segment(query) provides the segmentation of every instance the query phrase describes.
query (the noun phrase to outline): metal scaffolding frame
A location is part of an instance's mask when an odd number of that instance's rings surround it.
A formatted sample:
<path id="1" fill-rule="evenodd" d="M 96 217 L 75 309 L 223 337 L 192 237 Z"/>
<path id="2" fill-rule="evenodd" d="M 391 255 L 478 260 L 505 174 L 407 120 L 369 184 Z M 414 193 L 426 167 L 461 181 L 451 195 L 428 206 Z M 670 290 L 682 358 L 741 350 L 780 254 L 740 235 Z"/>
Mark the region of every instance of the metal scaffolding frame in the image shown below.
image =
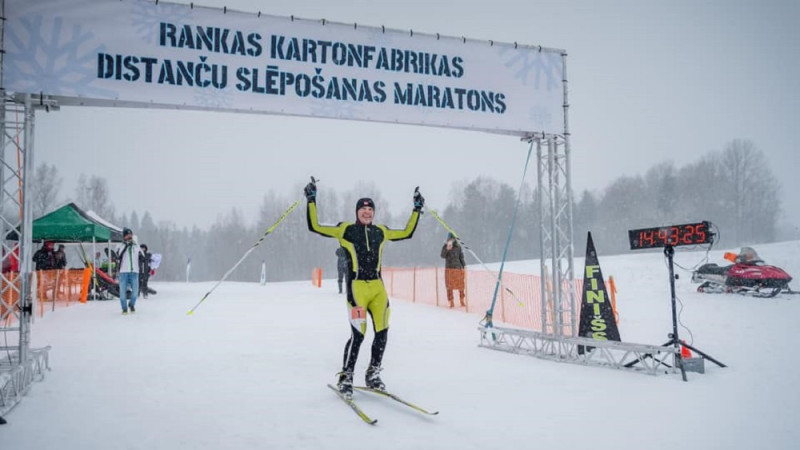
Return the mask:
<path id="1" fill-rule="evenodd" d="M 576 298 L 574 288 L 574 280 L 572 212 L 572 196 L 569 166 L 568 140 L 564 136 L 545 136 L 535 139 L 538 165 L 538 195 L 537 202 L 539 206 L 540 264 L 542 311 L 542 331 L 547 334 L 566 337 L 577 335 L 577 325 Z"/>
<path id="2" fill-rule="evenodd" d="M 33 249 L 31 237 L 32 221 L 31 200 L 27 194 L 32 184 L 34 161 L 33 153 L 34 107 L 31 96 L 10 97 L 1 91 L 3 104 L 0 110 L 0 208 L 0 231 L 2 252 L 0 258 L 4 267 L 10 266 L 11 258 L 17 258 L 19 267 L 18 272 L 2 271 L 0 278 L 2 285 L 0 289 L 0 332 L 3 336 L 3 343 L 0 347 L 0 414 L 4 414 L 19 402 L 34 381 L 42 379 L 49 366 L 49 346 L 39 349 L 30 349 L 33 305 L 32 285 L 35 281 L 31 268 Z M 41 98 L 37 106 L 44 106 L 45 102 Z"/>
<path id="3" fill-rule="evenodd" d="M 510 329 L 501 327 L 489 328 L 479 327 L 481 341 L 479 346 L 509 353 L 521 354 L 558 362 L 567 362 L 576 364 L 632 371 L 652 375 L 680 373 L 680 350 L 672 346 L 664 346 L 629 343 L 614 341 L 600 341 L 583 337 L 565 337 L 531 331 Z"/>

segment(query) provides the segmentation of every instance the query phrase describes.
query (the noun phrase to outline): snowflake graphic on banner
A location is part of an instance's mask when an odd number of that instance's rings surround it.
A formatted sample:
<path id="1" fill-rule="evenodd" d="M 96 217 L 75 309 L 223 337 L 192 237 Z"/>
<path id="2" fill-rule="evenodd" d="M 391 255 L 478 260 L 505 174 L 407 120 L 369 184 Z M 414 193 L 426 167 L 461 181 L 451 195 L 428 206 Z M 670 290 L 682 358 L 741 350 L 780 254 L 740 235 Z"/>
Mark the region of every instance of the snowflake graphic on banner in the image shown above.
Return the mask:
<path id="1" fill-rule="evenodd" d="M 232 102 L 232 95 L 224 91 L 216 89 L 211 90 L 202 88 L 194 88 L 194 98 L 198 106 L 212 109 L 225 108 L 231 106 Z"/>
<path id="2" fill-rule="evenodd" d="M 505 67 L 515 71 L 514 78 L 519 80 L 525 85 L 532 81 L 534 89 L 539 90 L 543 89 L 548 91 L 560 88 L 562 80 L 561 77 L 561 70 L 560 55 L 542 51 L 536 52 L 529 50 L 521 51 L 508 47 L 501 47 L 499 51 L 500 55 L 507 57 Z"/>
<path id="3" fill-rule="evenodd" d="M 158 29 L 160 22 L 180 23 L 189 19 L 191 15 L 190 6 L 165 3 L 137 2 L 132 7 L 129 17 L 138 35 L 148 44 L 154 44 L 153 40 L 158 34 L 152 32 L 152 30 Z"/>
<path id="4" fill-rule="evenodd" d="M 505 67 L 514 72 L 514 78 L 519 80 L 525 85 L 532 83 L 533 89 L 550 91 L 561 88 L 562 80 L 562 73 L 561 56 L 555 53 L 529 50 L 521 51 L 508 47 L 500 47 L 499 54 L 506 57 Z M 538 105 L 530 108 L 528 116 L 534 129 L 542 129 L 549 128 L 553 121 L 552 115 L 547 107 L 543 105 Z"/>
<path id="5" fill-rule="evenodd" d="M 43 86 L 46 94 L 59 95 L 114 98 L 116 93 L 111 90 L 98 88 L 91 86 L 96 71 L 85 69 L 95 64 L 98 53 L 105 50 L 103 46 L 88 48 L 86 42 L 95 36 L 85 27 L 78 25 L 65 27 L 61 18 L 45 22 L 42 16 L 31 15 L 21 19 L 22 27 L 14 28 L 24 31 L 24 35 L 16 34 L 7 28 L 5 39 L 6 52 L 9 56 L 4 63 L 4 77 L 19 92 L 40 91 Z M 52 87 L 54 83 L 63 87 L 59 89 Z"/>

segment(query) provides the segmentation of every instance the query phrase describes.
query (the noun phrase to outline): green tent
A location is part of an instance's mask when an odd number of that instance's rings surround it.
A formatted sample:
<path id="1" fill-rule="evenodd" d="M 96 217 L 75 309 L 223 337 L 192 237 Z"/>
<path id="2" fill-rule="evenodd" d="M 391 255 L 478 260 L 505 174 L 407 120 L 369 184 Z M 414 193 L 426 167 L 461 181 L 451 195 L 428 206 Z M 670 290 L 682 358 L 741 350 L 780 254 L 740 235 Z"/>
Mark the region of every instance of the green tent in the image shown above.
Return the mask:
<path id="1" fill-rule="evenodd" d="M 92 217 L 72 202 L 33 221 L 33 230 L 32 241 L 38 241 L 51 240 L 59 242 L 102 242 L 107 241 L 122 242 L 122 233 Z"/>

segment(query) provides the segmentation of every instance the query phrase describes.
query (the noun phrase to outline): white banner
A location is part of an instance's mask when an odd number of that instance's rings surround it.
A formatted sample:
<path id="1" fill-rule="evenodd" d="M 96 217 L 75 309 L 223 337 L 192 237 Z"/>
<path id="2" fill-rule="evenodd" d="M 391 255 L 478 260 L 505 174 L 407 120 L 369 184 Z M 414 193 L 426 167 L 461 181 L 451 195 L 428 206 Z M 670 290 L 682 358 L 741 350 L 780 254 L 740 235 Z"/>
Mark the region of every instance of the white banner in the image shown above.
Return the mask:
<path id="1" fill-rule="evenodd" d="M 562 134 L 564 127 L 564 58 L 560 50 L 487 42 L 371 27 L 252 14 L 219 9 L 141 0 L 5 0 L 3 79 L 7 92 L 54 95 L 63 104 L 105 105 L 217 110 L 306 116 L 438 126 L 520 135 L 536 132 Z"/>

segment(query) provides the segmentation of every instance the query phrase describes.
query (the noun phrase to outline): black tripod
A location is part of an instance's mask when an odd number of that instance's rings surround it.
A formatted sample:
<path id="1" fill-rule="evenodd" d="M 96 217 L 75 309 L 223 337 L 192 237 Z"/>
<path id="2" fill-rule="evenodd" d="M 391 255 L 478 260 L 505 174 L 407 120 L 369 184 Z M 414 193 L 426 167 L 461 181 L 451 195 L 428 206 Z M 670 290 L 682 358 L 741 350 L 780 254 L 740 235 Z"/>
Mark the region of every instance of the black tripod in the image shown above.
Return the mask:
<path id="1" fill-rule="evenodd" d="M 671 300 L 672 320 L 673 332 L 667 335 L 670 340 L 662 346 L 668 346 L 673 345 L 678 355 L 680 355 L 680 345 L 687 347 L 720 367 L 728 367 L 700 350 L 688 344 L 680 342 L 678 334 L 675 287 L 675 279 L 673 258 L 674 254 L 674 247 L 667 244 L 664 248 L 664 253 L 668 260 Z M 684 367 L 682 357 L 679 357 L 678 362 L 682 375 L 683 381 L 687 381 L 686 373 Z"/>

